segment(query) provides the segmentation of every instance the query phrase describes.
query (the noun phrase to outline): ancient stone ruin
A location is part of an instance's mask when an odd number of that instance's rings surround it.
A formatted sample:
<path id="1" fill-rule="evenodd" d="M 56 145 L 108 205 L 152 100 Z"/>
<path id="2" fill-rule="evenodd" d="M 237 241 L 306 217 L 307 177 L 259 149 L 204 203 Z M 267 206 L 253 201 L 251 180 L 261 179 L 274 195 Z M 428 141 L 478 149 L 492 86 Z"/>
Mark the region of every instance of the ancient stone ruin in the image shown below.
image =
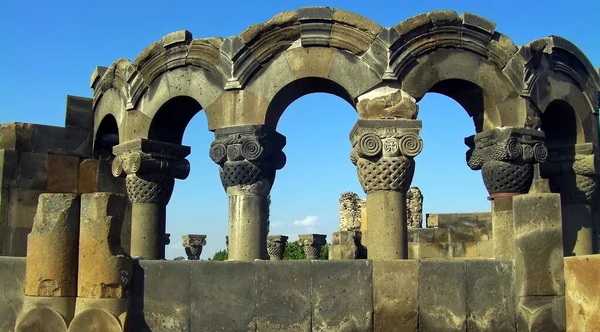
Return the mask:
<path id="1" fill-rule="evenodd" d="M 251 26 L 236 37 L 195 39 L 189 31 L 172 32 L 150 45 L 133 60 L 119 59 L 107 67 L 96 67 L 91 78 L 92 98 L 68 96 L 65 127 L 12 122 L 0 126 L 0 331 L 90 331 L 90 321 L 100 331 L 592 331 L 600 320 L 600 256 L 598 252 L 598 112 L 599 74 L 580 49 L 562 37 L 548 36 L 518 47 L 491 22 L 474 14 L 436 11 L 410 18 L 388 28 L 356 14 L 327 7 L 310 7 L 278 14 L 267 22 Z M 339 95 L 357 110 L 359 119 L 350 131 L 349 154 L 368 202 L 357 213 L 355 196 L 341 229 L 332 236 L 332 260 L 289 261 L 274 259 L 285 240 L 267 237 L 270 191 L 278 171 L 286 165 L 286 137 L 276 131 L 278 120 L 289 104 L 313 91 Z M 476 134 L 466 138 L 468 167 L 480 171 L 492 205 L 489 212 L 464 214 L 429 214 L 426 228 L 417 228 L 419 210 L 406 200 L 419 194 L 409 190 L 416 165 L 414 158 L 423 150 L 417 104 L 430 91 L 454 98 L 472 118 Z M 198 261 L 203 239 L 188 237 L 190 260 L 164 261 L 166 210 L 176 181 L 188 177 L 190 147 L 182 145 L 183 133 L 190 119 L 201 111 L 215 137 L 207 155 L 218 165 L 223 188 L 229 199 L 228 262 Z M 325 235 L 311 234 L 302 237 L 303 246 L 313 259 Z"/>

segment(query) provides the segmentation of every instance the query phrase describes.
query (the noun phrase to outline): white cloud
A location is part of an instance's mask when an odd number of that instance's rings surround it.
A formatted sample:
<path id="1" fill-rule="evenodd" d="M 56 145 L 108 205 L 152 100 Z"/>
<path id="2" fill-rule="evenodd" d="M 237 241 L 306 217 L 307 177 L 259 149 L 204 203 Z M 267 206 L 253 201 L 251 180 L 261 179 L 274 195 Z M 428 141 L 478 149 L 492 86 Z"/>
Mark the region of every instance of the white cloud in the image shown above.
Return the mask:
<path id="1" fill-rule="evenodd" d="M 297 220 L 292 223 L 296 226 L 315 226 L 320 225 L 316 216 L 307 216 L 307 217 L 301 220 Z"/>
<path id="2" fill-rule="evenodd" d="M 316 227 L 322 225 L 321 224 L 316 216 L 307 216 L 307 217 L 301 220 L 297 220 L 293 222 L 294 225 L 298 227 L 304 227 L 303 233 L 307 234 L 318 233 L 318 227 Z"/>

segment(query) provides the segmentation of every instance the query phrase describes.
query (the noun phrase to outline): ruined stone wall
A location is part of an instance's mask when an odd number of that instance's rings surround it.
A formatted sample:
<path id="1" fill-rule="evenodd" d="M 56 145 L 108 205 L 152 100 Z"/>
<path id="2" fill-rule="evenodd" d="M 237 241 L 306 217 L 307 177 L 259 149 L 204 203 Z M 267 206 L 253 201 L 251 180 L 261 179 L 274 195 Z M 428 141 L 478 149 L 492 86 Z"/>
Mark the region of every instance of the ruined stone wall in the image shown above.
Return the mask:
<path id="1" fill-rule="evenodd" d="M 427 228 L 409 229 L 408 237 L 409 245 L 409 258 L 415 259 L 442 258 L 446 259 L 453 258 L 468 258 L 479 257 L 492 258 L 494 255 L 490 212 L 481 212 L 477 213 L 459 213 L 437 214 L 427 214 Z"/>
<path id="2" fill-rule="evenodd" d="M 514 331 L 516 324 L 513 265 L 510 261 L 483 260 L 427 261 L 363 261 L 267 261 L 245 262 L 177 261 L 141 261 L 135 265 L 131 289 L 132 307 L 129 318 L 132 331 L 150 330 L 154 332 L 167 331 L 215 331 L 220 330 L 275 331 L 291 330 L 314 331 L 333 330 L 341 327 L 345 330 L 360 331 L 418 331 L 465 330 L 468 323 L 474 330 Z M 22 297 L 23 281 L 25 270 L 25 259 L 0 256 L 0 291 L 5 297 L 0 303 L 0 332 L 12 331 L 16 312 L 20 311 Z M 443 315 L 438 309 L 444 308 Z"/>
<path id="3" fill-rule="evenodd" d="M 92 133 L 93 119 L 84 119 L 91 111 L 91 99 L 68 96 L 67 101 L 67 117 L 65 127 L 59 127 L 25 123 L 6 123 L 0 125 L 0 256 L 26 256 L 27 236 L 31 230 L 39 196 L 42 193 L 84 193 L 103 191 L 125 193 L 124 180 L 113 178 L 110 172 L 110 160 L 92 159 Z M 123 230 L 124 246 L 128 246 L 129 229 L 127 225 Z"/>

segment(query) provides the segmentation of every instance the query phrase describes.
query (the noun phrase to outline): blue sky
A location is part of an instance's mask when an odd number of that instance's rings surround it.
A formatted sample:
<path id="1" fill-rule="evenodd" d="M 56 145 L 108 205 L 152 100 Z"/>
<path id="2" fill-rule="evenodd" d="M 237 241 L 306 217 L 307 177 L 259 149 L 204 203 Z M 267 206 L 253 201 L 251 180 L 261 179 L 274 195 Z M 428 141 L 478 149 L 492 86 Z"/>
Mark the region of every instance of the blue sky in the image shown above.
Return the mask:
<path id="1" fill-rule="evenodd" d="M 17 121 L 63 126 L 66 94 L 91 97 L 89 78 L 96 65 L 107 66 L 120 57 L 133 60 L 148 45 L 170 32 L 187 29 L 197 38 L 238 35 L 250 25 L 266 21 L 279 12 L 314 5 L 326 5 L 358 13 L 384 26 L 392 26 L 414 15 L 438 9 L 450 9 L 459 12 L 471 12 L 496 22 L 498 31 L 508 35 L 518 46 L 553 33 L 575 42 L 596 66 L 600 66 L 600 49 L 597 32 L 600 1 L 569 1 L 567 6 L 545 1 L 334 1 L 323 2 L 291 1 L 46 1 L 3 0 L 0 4 L 0 68 L 0 123 Z M 338 197 L 344 191 L 354 191 L 364 196 L 349 157 L 350 146 L 348 134 L 358 116 L 352 107 L 339 97 L 323 94 L 311 94 L 296 100 L 284 113 L 277 130 L 287 136 L 287 165 L 278 174 L 272 191 L 271 234 L 286 234 L 294 241 L 299 233 L 312 232 L 327 234 L 329 239 L 338 226 Z M 416 158 L 417 168 L 413 184 L 420 187 L 424 195 L 424 213 L 487 211 L 490 207 L 480 173 L 471 170 L 466 166 L 464 137 L 474 134 L 472 121 L 458 104 L 445 96 L 429 94 L 420 102 L 420 118 L 423 122 L 424 151 Z M 207 129 L 206 119 L 202 112 L 194 116 L 186 131 L 183 143 L 192 147 L 191 162 L 192 170 L 188 180 L 177 181 L 174 194 L 168 207 L 167 228 L 172 235 L 172 243 L 167 249 L 167 258 L 185 255 L 180 243 L 182 233 L 208 234 L 202 258 L 211 257 L 215 251 L 224 248 L 227 229 L 227 197 L 219 181 L 217 167 L 208 157 L 208 148 L 214 136 Z"/>

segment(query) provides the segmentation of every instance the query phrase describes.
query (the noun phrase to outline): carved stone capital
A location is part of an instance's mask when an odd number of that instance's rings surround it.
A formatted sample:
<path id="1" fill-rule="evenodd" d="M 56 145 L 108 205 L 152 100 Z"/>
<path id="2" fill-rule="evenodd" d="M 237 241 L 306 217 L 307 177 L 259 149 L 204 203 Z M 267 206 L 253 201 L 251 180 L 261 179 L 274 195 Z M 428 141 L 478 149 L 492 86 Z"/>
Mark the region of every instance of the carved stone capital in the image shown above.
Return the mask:
<path id="1" fill-rule="evenodd" d="M 542 163 L 548 158 L 548 151 L 544 143 L 545 136 L 543 132 L 531 129 L 503 127 L 488 130 L 466 138 L 465 142 L 469 149 L 467 153 L 467 163 L 472 170 L 482 170 L 484 183 L 490 195 L 501 194 L 520 194 L 527 193 L 533 180 L 534 168 L 534 163 Z"/>
<path id="2" fill-rule="evenodd" d="M 190 164 L 185 158 L 190 152 L 190 147 L 145 139 L 137 139 L 114 147 L 113 151 L 116 155 L 112 163 L 112 172 L 114 177 L 126 177 L 127 192 L 132 203 L 146 203 L 167 204 L 172 194 L 175 179 L 185 179 L 190 173 Z"/>
<path id="3" fill-rule="evenodd" d="M 596 189 L 598 182 L 600 166 L 600 161 L 598 151 L 593 147 L 591 143 L 585 144 L 555 146 L 549 147 L 549 160 L 540 166 L 540 172 L 542 177 L 549 179 L 551 191 L 561 193 L 561 199 L 564 204 L 575 204 L 579 203 L 588 204 L 593 203 L 596 197 Z"/>
<path id="4" fill-rule="evenodd" d="M 202 249 L 206 244 L 206 235 L 187 234 L 182 236 L 182 244 L 184 247 L 189 260 L 199 260 L 201 255 Z"/>
<path id="5" fill-rule="evenodd" d="M 321 247 L 326 244 L 326 235 L 318 234 L 303 234 L 299 236 L 299 243 L 303 248 L 306 255 L 307 259 L 312 260 L 319 259 Z"/>
<path id="6" fill-rule="evenodd" d="M 274 130 L 264 126 L 240 126 L 215 130 L 215 140 L 211 145 L 209 152 L 210 158 L 220 166 L 219 172 L 223 186 L 227 190 L 231 187 L 239 187 L 245 192 L 263 195 L 268 194 L 274 181 L 276 171 L 284 167 L 286 160 L 285 154 L 282 150 L 286 143 L 285 137 Z"/>
<path id="7" fill-rule="evenodd" d="M 267 251 L 271 260 L 282 260 L 284 256 L 285 248 L 287 244 L 288 236 L 278 235 L 267 236 Z"/>
<path id="8" fill-rule="evenodd" d="M 417 120 L 358 120 L 351 132 L 350 139 L 352 145 L 351 160 L 357 167 L 360 184 L 366 193 L 377 190 L 390 190 L 406 192 L 410 186 L 414 173 L 415 162 L 413 158 L 421 152 L 423 147 L 423 142 L 418 134 L 421 127 L 421 122 Z"/>

